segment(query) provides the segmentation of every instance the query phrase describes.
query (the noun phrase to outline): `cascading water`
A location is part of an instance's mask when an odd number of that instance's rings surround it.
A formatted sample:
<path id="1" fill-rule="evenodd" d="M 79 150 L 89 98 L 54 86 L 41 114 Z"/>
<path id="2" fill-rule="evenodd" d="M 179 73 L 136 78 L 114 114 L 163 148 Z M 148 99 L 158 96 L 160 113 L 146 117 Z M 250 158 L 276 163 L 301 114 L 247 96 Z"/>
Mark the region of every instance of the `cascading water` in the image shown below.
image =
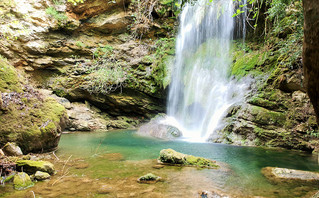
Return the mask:
<path id="1" fill-rule="evenodd" d="M 229 71 L 231 62 L 230 50 L 234 27 L 234 7 L 233 0 L 199 0 L 186 3 L 180 17 L 180 27 L 176 45 L 176 57 L 169 93 L 167 113 L 168 117 L 164 122 L 179 128 L 182 132 L 184 137 L 191 141 L 204 141 L 212 134 L 225 114 L 226 110 L 232 105 L 243 100 L 246 87 L 245 83 L 240 83 L 230 79 Z"/>

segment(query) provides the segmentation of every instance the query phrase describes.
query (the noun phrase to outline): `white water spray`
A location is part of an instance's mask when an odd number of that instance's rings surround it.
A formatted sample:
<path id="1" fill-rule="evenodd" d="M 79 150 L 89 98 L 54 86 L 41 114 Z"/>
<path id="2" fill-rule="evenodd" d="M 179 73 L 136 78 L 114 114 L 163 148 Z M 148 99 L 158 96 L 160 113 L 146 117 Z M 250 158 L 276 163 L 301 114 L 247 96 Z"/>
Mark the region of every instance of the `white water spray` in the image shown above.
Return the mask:
<path id="1" fill-rule="evenodd" d="M 235 103 L 243 101 L 245 91 L 247 86 L 243 83 L 239 83 L 234 80 L 230 80 L 229 70 L 232 59 L 230 56 L 230 50 L 234 27 L 234 17 L 232 17 L 234 10 L 233 0 L 215 0 L 211 2 L 208 0 L 197 0 L 199 1 L 185 4 L 180 17 L 180 27 L 176 45 L 176 61 L 174 67 L 169 93 L 167 113 L 169 117 L 164 122 L 180 129 L 183 133 L 183 137 L 191 141 L 205 141 L 215 130 L 229 107 Z"/>

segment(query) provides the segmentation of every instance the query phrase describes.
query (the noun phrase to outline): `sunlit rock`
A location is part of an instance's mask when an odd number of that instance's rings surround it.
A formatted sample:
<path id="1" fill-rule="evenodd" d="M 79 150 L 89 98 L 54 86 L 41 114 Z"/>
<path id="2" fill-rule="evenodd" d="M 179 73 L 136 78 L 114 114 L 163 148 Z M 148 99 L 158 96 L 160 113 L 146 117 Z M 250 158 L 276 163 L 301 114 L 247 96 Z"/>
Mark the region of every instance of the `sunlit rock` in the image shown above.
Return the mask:
<path id="1" fill-rule="evenodd" d="M 50 178 L 50 174 L 46 173 L 47 172 L 37 171 L 34 176 L 36 180 L 40 181 L 45 180 Z"/>
<path id="2" fill-rule="evenodd" d="M 174 139 L 182 136 L 182 132 L 177 128 L 173 126 L 165 124 L 163 121 L 164 120 L 166 116 L 162 115 L 159 115 L 154 118 L 148 123 L 140 127 L 137 133 L 141 135 L 148 136 L 150 136 L 162 139 Z"/>
<path id="3" fill-rule="evenodd" d="M 152 173 L 149 173 L 145 175 L 140 177 L 137 181 L 140 183 L 155 183 L 161 180 L 161 177 L 157 176 Z"/>
<path id="4" fill-rule="evenodd" d="M 14 185 L 14 188 L 17 190 L 23 190 L 27 188 L 32 187 L 34 184 L 31 180 L 29 175 L 24 172 L 21 172 L 17 173 L 14 177 L 13 181 Z"/>
<path id="5" fill-rule="evenodd" d="M 282 183 L 280 182 L 289 183 L 298 183 L 315 184 L 319 184 L 319 173 L 315 172 L 306 171 L 291 169 L 284 168 L 270 167 L 266 167 L 262 169 L 262 173 L 271 181 L 277 183 Z"/>
<path id="6" fill-rule="evenodd" d="M 28 173 L 29 174 L 34 174 L 38 171 L 46 172 L 52 175 L 55 173 L 55 169 L 53 164 L 49 162 L 45 161 L 40 161 L 24 160 L 20 160 L 16 162 L 17 166 L 17 168 L 22 170 Z"/>
<path id="7" fill-rule="evenodd" d="M 216 164 L 216 161 L 213 161 L 205 158 L 199 157 L 194 156 L 181 153 L 178 152 L 172 149 L 164 149 L 160 151 L 159 162 L 167 164 L 184 165 L 196 166 L 203 167 L 212 168 L 216 168 L 220 167 Z"/>
<path id="8" fill-rule="evenodd" d="M 20 147 L 15 144 L 17 143 L 13 143 L 9 142 L 3 147 L 3 151 L 6 155 L 11 156 L 19 156 L 23 155 L 23 154 Z"/>

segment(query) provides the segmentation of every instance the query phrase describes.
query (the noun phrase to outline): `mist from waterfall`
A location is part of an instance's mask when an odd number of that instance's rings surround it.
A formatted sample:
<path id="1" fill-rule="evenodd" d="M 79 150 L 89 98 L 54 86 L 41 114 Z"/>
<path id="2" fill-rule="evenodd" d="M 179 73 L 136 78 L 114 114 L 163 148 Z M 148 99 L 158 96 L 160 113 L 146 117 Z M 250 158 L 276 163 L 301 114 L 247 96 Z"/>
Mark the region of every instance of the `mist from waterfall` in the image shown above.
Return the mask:
<path id="1" fill-rule="evenodd" d="M 168 117 L 164 122 L 174 126 L 182 131 L 183 137 L 191 141 L 205 141 L 215 130 L 224 116 L 228 108 L 235 103 L 243 101 L 247 86 L 246 84 L 231 80 L 229 72 L 232 59 L 230 53 L 231 43 L 233 38 L 234 28 L 234 5 L 233 0 L 214 0 L 211 2 L 208 0 L 200 0 L 186 3 L 180 16 L 180 23 L 179 32 L 176 43 L 176 51 L 175 64 L 173 69 L 169 94 L 167 111 Z"/>

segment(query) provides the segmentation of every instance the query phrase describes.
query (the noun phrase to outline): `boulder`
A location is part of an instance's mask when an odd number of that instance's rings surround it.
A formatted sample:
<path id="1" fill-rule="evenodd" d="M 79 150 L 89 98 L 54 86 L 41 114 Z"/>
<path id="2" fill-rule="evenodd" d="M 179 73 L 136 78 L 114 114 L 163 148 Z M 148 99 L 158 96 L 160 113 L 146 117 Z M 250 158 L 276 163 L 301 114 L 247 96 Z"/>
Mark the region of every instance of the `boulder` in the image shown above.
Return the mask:
<path id="1" fill-rule="evenodd" d="M 54 166 L 52 163 L 45 161 L 41 161 L 23 160 L 19 160 L 15 163 L 17 164 L 17 169 L 20 169 L 28 173 L 29 174 L 34 174 L 38 171 L 40 171 L 48 173 L 51 175 L 53 175 L 55 172 Z"/>
<path id="2" fill-rule="evenodd" d="M 178 152 L 172 149 L 164 149 L 160 151 L 159 161 L 160 163 L 169 164 L 185 165 L 202 167 L 213 168 L 219 168 L 219 165 L 217 165 L 216 161 L 213 161 L 205 158 L 188 155 L 181 153 Z"/>
<path id="3" fill-rule="evenodd" d="M 284 168 L 270 167 L 266 167 L 262 169 L 262 172 L 266 178 L 275 183 L 296 183 L 315 184 L 319 184 L 319 173 L 315 172 L 306 171 L 291 169 Z"/>
<path id="4" fill-rule="evenodd" d="M 26 81 L 21 72 L 21 74 L 11 65 L 4 59 L 0 57 L 0 88 L 3 104 L 1 108 L 6 110 L 0 112 L 0 146 L 4 146 L 5 142 L 15 142 L 21 149 L 25 153 L 31 152 L 48 151 L 55 149 L 57 147 L 61 133 L 65 126 L 67 119 L 65 108 L 52 98 L 43 96 Z M 22 155 L 21 151 L 12 155 Z M 6 148 L 4 148 L 4 152 L 6 153 Z"/>
<path id="5" fill-rule="evenodd" d="M 3 153 L 4 151 L 5 155 L 10 156 L 19 156 L 23 155 L 23 154 L 19 146 L 16 145 L 16 143 L 8 142 L 3 148 Z"/>
<path id="6" fill-rule="evenodd" d="M 164 114 L 164 116 L 160 114 L 154 118 L 148 123 L 141 126 L 138 131 L 137 133 L 141 135 L 148 136 L 150 136 L 162 139 L 175 139 L 182 136 L 182 133 L 178 128 L 167 123 L 165 123 L 166 116 Z"/>
<path id="7" fill-rule="evenodd" d="M 23 190 L 27 188 L 32 187 L 34 184 L 31 180 L 29 176 L 29 175 L 24 172 L 21 172 L 17 173 L 14 177 L 13 181 L 14 185 L 14 188 L 17 190 Z"/>
<path id="8" fill-rule="evenodd" d="M 140 183 L 155 183 L 161 180 L 161 177 L 157 176 L 152 173 L 149 173 L 145 175 L 140 177 L 137 181 Z"/>
<path id="9" fill-rule="evenodd" d="M 39 181 L 45 180 L 50 178 L 50 174 L 46 173 L 47 172 L 37 171 L 34 176 L 35 176 L 35 179 Z"/>

